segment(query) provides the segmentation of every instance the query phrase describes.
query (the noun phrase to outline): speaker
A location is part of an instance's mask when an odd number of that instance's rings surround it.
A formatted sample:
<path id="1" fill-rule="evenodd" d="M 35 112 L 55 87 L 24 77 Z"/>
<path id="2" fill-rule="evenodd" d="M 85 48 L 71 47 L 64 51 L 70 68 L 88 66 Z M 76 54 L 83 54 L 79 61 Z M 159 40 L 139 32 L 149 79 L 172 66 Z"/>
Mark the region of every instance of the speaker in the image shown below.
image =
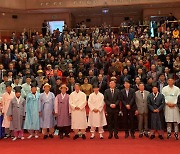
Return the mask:
<path id="1" fill-rule="evenodd" d="M 89 19 L 86 19 L 86 22 L 91 22 L 91 19 L 87 18 Z"/>
<path id="2" fill-rule="evenodd" d="M 129 17 L 124 17 L 124 20 L 127 20 L 125 21 L 129 20 Z"/>
<path id="3" fill-rule="evenodd" d="M 13 20 L 14 19 L 17 19 L 19 17 L 16 15 L 12 15 Z"/>

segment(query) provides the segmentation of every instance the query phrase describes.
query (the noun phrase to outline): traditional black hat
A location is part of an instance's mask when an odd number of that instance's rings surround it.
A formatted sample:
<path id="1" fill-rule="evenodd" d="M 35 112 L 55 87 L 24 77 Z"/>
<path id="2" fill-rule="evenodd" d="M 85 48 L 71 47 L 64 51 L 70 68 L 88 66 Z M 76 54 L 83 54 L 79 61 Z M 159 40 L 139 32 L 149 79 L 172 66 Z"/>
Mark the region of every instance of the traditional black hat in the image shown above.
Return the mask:
<path id="1" fill-rule="evenodd" d="M 13 88 L 15 91 L 15 93 L 19 93 L 17 92 L 21 93 L 22 86 L 21 88 L 21 86 L 17 86 Z"/>
<path id="2" fill-rule="evenodd" d="M 6 87 L 12 87 L 11 84 L 13 83 L 10 81 L 6 81 L 5 83 Z"/>
<path id="3" fill-rule="evenodd" d="M 37 83 L 36 82 L 32 82 L 30 86 L 32 87 L 30 88 L 37 87 Z"/>
<path id="4" fill-rule="evenodd" d="M 93 87 L 94 88 L 99 88 L 98 84 L 94 84 Z"/>

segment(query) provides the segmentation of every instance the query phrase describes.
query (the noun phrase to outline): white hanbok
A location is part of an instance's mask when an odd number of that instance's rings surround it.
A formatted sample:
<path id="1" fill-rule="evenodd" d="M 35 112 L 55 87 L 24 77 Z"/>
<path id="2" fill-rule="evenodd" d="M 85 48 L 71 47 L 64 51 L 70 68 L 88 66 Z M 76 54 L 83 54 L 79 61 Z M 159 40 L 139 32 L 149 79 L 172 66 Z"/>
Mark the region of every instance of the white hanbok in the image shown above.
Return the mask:
<path id="1" fill-rule="evenodd" d="M 180 94 L 180 89 L 178 87 L 174 86 L 171 89 L 169 86 L 165 86 L 162 90 L 162 94 L 164 95 L 165 99 L 165 103 L 171 102 L 169 103 L 177 104 L 177 99 Z M 168 122 L 175 122 L 180 123 L 180 114 L 178 106 L 173 107 L 175 108 L 170 108 L 167 104 L 165 107 L 165 121 Z"/>
<path id="2" fill-rule="evenodd" d="M 104 97 L 102 93 L 98 92 L 98 94 L 93 93 L 91 94 L 90 95 L 88 101 L 88 105 L 90 109 L 89 114 L 88 122 L 88 126 L 95 127 L 102 127 L 106 125 L 107 125 L 107 123 L 104 111 L 104 105 L 105 105 L 104 101 Z M 92 110 L 97 109 L 100 111 L 96 113 Z"/>
<path id="3" fill-rule="evenodd" d="M 87 124 L 86 112 L 85 107 L 87 103 L 86 100 L 86 96 L 84 92 L 80 91 L 78 93 L 75 91 L 71 93 L 69 97 L 69 101 L 71 112 L 71 128 L 74 129 L 86 129 L 88 125 Z M 75 107 L 79 107 L 81 109 L 79 110 L 75 110 Z"/>

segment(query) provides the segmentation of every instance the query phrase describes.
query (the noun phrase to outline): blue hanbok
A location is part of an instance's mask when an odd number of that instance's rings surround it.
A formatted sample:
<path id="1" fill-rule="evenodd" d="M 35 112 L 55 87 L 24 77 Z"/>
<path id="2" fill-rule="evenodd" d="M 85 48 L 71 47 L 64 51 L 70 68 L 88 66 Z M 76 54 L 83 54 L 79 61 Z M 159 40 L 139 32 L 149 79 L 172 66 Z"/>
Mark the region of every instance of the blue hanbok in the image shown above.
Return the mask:
<path id="1" fill-rule="evenodd" d="M 28 94 L 26 98 L 26 114 L 24 126 L 24 129 L 31 130 L 39 130 L 40 128 L 39 110 L 39 101 L 40 93 L 39 94 L 37 91 L 35 95 L 31 93 Z"/>

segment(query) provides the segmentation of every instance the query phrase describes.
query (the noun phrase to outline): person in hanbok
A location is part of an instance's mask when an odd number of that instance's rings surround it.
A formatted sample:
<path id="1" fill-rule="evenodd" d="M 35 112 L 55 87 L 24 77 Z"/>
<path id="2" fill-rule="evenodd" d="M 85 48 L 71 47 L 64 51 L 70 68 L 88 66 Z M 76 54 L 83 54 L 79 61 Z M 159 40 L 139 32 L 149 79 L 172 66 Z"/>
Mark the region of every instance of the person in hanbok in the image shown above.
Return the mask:
<path id="1" fill-rule="evenodd" d="M 14 133 L 14 138 L 12 140 L 14 141 L 18 139 L 19 138 L 21 138 L 21 140 L 24 140 L 23 129 L 24 120 L 25 114 L 25 99 L 21 97 L 21 91 L 22 87 L 18 86 L 14 88 L 15 92 L 15 97 L 11 100 L 8 108 L 7 115 L 8 116 L 10 121 L 11 121 L 10 124 L 10 131 L 11 129 Z"/>
<path id="2" fill-rule="evenodd" d="M 165 104 L 165 102 L 164 95 L 159 92 L 158 91 L 158 87 L 157 85 L 153 85 L 152 91 L 153 92 L 149 94 L 147 98 L 147 102 L 151 118 L 150 117 L 151 121 L 151 126 L 150 139 L 154 139 L 155 137 L 155 132 L 157 131 L 159 136 L 158 136 L 161 140 L 165 138 L 163 138 L 164 120 L 164 109 L 163 111 Z"/>
<path id="3" fill-rule="evenodd" d="M 4 128 L 2 126 L 3 117 L 2 112 L 2 107 L 1 98 L 0 100 L 0 138 L 1 140 L 4 136 Z"/>
<path id="4" fill-rule="evenodd" d="M 71 120 L 69 106 L 69 94 L 65 93 L 68 91 L 68 86 L 67 88 L 66 84 L 62 84 L 60 88 L 59 88 L 61 92 L 61 93 L 56 96 L 55 101 L 54 109 L 56 117 L 57 117 L 57 126 L 59 130 L 60 139 L 63 139 L 65 133 L 65 137 L 70 137 L 69 134 L 71 129 L 70 125 L 71 127 Z"/>
<path id="5" fill-rule="evenodd" d="M 2 101 L 1 99 L 2 105 L 2 113 L 4 118 L 2 123 L 2 127 L 6 128 L 5 129 L 5 137 L 3 138 L 7 138 L 11 136 L 11 132 L 9 128 L 10 128 L 10 121 L 7 115 L 7 113 L 9 106 L 11 100 L 15 97 L 15 94 L 12 90 L 11 83 L 12 82 L 8 81 L 6 83 L 6 91 L 2 96 Z"/>
<path id="6" fill-rule="evenodd" d="M 95 132 L 97 126 L 98 128 L 98 130 L 100 135 L 100 139 L 103 139 L 103 132 L 104 134 L 103 126 L 107 125 L 107 123 L 104 111 L 104 107 L 105 103 L 104 102 L 104 98 L 103 94 L 99 92 L 99 88 L 98 85 L 94 85 L 93 88 L 94 93 L 93 91 L 93 93 L 89 95 L 88 103 L 89 109 L 90 107 L 88 122 L 88 126 L 90 126 L 91 127 L 90 132 L 91 132 L 91 136 L 90 139 L 93 139 L 95 136 Z"/>
<path id="7" fill-rule="evenodd" d="M 51 91 L 50 93 L 51 84 L 50 86 L 47 82 L 43 87 L 44 91 L 44 93 L 41 93 L 39 99 L 39 106 L 40 122 L 40 126 L 42 129 L 42 131 L 44 135 L 44 139 L 47 139 L 48 138 L 48 134 L 47 129 L 49 129 L 49 137 L 51 138 L 55 137 L 53 136 L 55 123 L 54 110 L 54 105 L 55 97 L 53 93 Z"/>
<path id="8" fill-rule="evenodd" d="M 24 129 L 28 130 L 30 134 L 28 137 L 28 139 L 30 139 L 34 136 L 36 138 L 40 137 L 38 136 L 38 132 L 40 128 L 39 111 L 39 100 L 40 94 L 41 93 L 37 92 L 37 85 L 36 83 L 32 83 L 31 86 L 31 93 L 28 94 L 26 98 L 26 114 L 25 118 Z"/>
<path id="9" fill-rule="evenodd" d="M 167 124 L 167 132 L 168 132 L 167 136 L 168 140 L 171 136 L 172 128 L 172 124 L 174 124 L 174 135 L 176 140 L 178 140 L 178 134 L 179 130 L 178 125 L 180 122 L 180 114 L 179 109 L 177 103 L 178 96 L 180 95 L 180 89 L 174 85 L 174 79 L 170 78 L 168 80 L 168 86 L 165 86 L 162 90 L 162 94 L 164 95 L 165 99 L 165 120 Z"/>
<path id="10" fill-rule="evenodd" d="M 81 134 L 82 132 L 82 139 L 86 139 L 85 133 L 88 125 L 87 124 L 86 114 L 86 110 L 85 108 L 87 103 L 86 98 L 86 94 L 81 91 L 80 90 L 80 84 L 78 83 L 76 83 L 74 87 L 75 89 L 75 91 L 71 93 L 69 97 L 69 101 L 71 112 L 71 127 L 74 131 L 75 135 L 73 138 L 75 141 L 78 137 L 79 139 L 79 130 Z"/>

